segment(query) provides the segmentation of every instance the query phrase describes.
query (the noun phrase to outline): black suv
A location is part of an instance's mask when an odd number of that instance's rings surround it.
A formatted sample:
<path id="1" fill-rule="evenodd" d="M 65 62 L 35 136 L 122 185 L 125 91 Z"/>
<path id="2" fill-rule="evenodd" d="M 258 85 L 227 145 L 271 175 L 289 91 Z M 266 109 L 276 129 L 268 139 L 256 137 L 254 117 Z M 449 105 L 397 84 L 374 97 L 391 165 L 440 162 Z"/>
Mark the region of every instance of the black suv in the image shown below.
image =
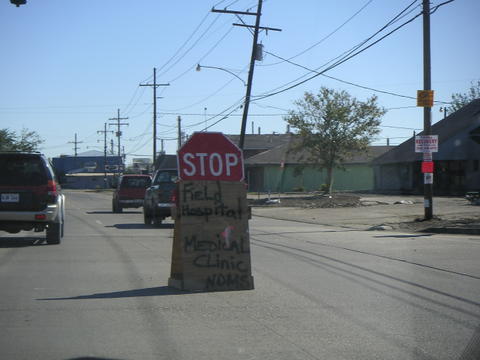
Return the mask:
<path id="1" fill-rule="evenodd" d="M 178 174 L 176 169 L 161 169 L 156 172 L 153 179 L 151 187 L 146 189 L 143 207 L 144 213 L 144 223 L 148 225 L 152 223 L 155 225 L 160 225 L 165 218 L 171 216 L 171 209 L 174 204 L 174 198 L 176 187 L 176 182 L 178 178 Z"/>
<path id="2" fill-rule="evenodd" d="M 46 230 L 46 240 L 48 244 L 60 244 L 64 231 L 65 207 L 65 198 L 56 179 L 52 166 L 44 156 L 38 153 L 4 152 L 0 152 L 0 230 L 15 234 L 22 230 L 40 232 Z"/>

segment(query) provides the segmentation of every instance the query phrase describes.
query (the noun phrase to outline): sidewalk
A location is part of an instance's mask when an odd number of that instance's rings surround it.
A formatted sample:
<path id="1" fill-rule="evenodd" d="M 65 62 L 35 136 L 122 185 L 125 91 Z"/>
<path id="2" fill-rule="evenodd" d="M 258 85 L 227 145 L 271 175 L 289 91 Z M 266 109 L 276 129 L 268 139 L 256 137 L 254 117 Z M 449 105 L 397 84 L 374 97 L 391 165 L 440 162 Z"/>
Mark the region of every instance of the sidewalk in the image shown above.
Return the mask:
<path id="1" fill-rule="evenodd" d="M 418 221 L 424 218 L 423 196 L 400 196 L 368 194 L 366 195 L 359 195 L 361 206 L 355 207 L 329 208 L 316 208 L 282 207 L 282 199 L 285 195 L 280 196 L 280 203 L 270 206 L 253 206 L 252 211 L 253 216 L 262 216 L 277 219 L 288 220 L 361 230 L 390 230 L 435 232 L 480 235 L 480 206 L 470 204 L 466 199 L 458 197 L 434 197 L 433 206 L 434 219 L 427 221 Z"/>

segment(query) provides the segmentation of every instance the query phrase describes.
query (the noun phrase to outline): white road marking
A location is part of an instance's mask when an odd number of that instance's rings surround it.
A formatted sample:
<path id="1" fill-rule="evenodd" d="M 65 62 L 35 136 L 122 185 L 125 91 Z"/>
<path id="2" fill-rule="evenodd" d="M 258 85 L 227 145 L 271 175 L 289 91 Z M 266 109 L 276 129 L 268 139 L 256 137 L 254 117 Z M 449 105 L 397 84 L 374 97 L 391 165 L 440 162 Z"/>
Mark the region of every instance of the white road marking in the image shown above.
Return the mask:
<path id="1" fill-rule="evenodd" d="M 102 225 L 102 222 L 100 220 L 96 220 L 96 222 L 97 224 Z"/>

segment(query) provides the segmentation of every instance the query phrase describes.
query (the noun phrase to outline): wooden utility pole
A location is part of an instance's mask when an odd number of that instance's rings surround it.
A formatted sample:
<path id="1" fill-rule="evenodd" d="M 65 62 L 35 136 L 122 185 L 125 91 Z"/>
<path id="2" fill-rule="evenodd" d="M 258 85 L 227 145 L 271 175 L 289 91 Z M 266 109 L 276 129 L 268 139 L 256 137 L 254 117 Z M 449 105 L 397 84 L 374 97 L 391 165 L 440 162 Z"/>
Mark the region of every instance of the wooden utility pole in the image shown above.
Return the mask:
<path id="1" fill-rule="evenodd" d="M 155 163 L 157 151 L 157 145 L 156 147 L 157 137 L 157 97 L 156 93 L 157 87 L 162 86 L 168 86 L 171 84 L 157 84 L 156 81 L 156 68 L 153 68 L 153 83 L 151 84 L 141 84 L 138 86 L 151 86 L 153 89 L 153 163 Z"/>
<path id="2" fill-rule="evenodd" d="M 257 43 L 258 41 L 258 34 L 260 29 L 268 31 L 268 30 L 275 31 L 282 31 L 276 28 L 261 27 L 260 22 L 262 7 L 263 0 L 259 0 L 256 13 L 238 11 L 222 10 L 212 9 L 212 12 L 223 13 L 238 15 L 255 15 L 256 19 L 255 26 L 253 26 L 242 24 L 234 24 L 232 25 L 250 28 L 254 28 L 253 37 L 253 41 L 250 64 L 245 98 L 242 119 L 239 143 L 239 147 L 243 152 L 245 135 L 251 92 L 253 76 L 254 73 L 255 61 L 257 59 L 258 51 L 259 47 Z"/>
<path id="3" fill-rule="evenodd" d="M 424 90 L 431 91 L 431 56 L 430 33 L 430 4 L 429 0 L 423 0 L 423 60 L 424 82 Z M 433 180 L 428 183 L 424 179 L 424 200 L 425 220 L 430 220 L 433 216 Z M 424 106 L 424 135 L 431 135 L 431 106 Z"/>
<path id="4" fill-rule="evenodd" d="M 75 133 L 74 137 L 74 141 L 72 142 L 67 142 L 70 143 L 74 144 L 74 156 L 77 157 L 79 148 L 78 145 L 79 144 L 84 143 L 80 141 L 80 143 L 77 139 L 77 133 Z"/>
<path id="5" fill-rule="evenodd" d="M 115 120 L 118 122 L 116 123 L 111 123 L 108 125 L 116 125 L 117 127 L 117 133 L 116 131 L 118 150 L 118 156 L 121 157 L 121 141 L 120 141 L 122 133 L 121 130 L 121 126 L 127 126 L 130 124 L 126 123 L 121 123 L 121 120 L 126 120 L 129 118 L 127 117 L 123 117 L 125 118 L 120 117 L 120 109 L 117 109 L 117 117 L 115 118 L 111 118 L 108 120 Z"/>
<path id="6" fill-rule="evenodd" d="M 97 133 L 102 133 L 104 136 L 104 183 L 106 189 L 107 187 L 107 168 L 106 170 L 107 162 L 107 133 L 113 131 L 107 131 L 107 123 L 104 123 L 104 130 L 97 131 Z"/>
<path id="7" fill-rule="evenodd" d="M 181 148 L 182 144 L 182 139 L 181 122 L 181 116 L 178 116 L 177 121 L 178 141 L 177 139 L 177 150 L 179 150 Z"/>

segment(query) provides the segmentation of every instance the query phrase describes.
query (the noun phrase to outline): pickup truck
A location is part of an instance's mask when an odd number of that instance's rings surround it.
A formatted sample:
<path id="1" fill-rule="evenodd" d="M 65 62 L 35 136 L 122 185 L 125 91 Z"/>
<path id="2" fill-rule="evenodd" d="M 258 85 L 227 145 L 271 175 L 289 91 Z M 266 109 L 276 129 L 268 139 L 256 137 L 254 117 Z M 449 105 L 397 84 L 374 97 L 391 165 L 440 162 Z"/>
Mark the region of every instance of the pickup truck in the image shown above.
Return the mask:
<path id="1" fill-rule="evenodd" d="M 144 222 L 147 226 L 153 223 L 156 226 L 160 225 L 165 218 L 171 216 L 171 211 L 174 201 L 174 194 L 178 177 L 177 169 L 160 169 L 155 172 L 151 186 L 146 189 L 143 206 L 144 218 Z"/>
<path id="2" fill-rule="evenodd" d="M 116 189 L 113 194 L 112 203 L 112 211 L 115 213 L 121 213 L 124 208 L 137 208 L 142 206 L 143 204 L 146 188 L 151 185 L 151 179 L 149 175 L 130 174 L 122 176 Z"/>

